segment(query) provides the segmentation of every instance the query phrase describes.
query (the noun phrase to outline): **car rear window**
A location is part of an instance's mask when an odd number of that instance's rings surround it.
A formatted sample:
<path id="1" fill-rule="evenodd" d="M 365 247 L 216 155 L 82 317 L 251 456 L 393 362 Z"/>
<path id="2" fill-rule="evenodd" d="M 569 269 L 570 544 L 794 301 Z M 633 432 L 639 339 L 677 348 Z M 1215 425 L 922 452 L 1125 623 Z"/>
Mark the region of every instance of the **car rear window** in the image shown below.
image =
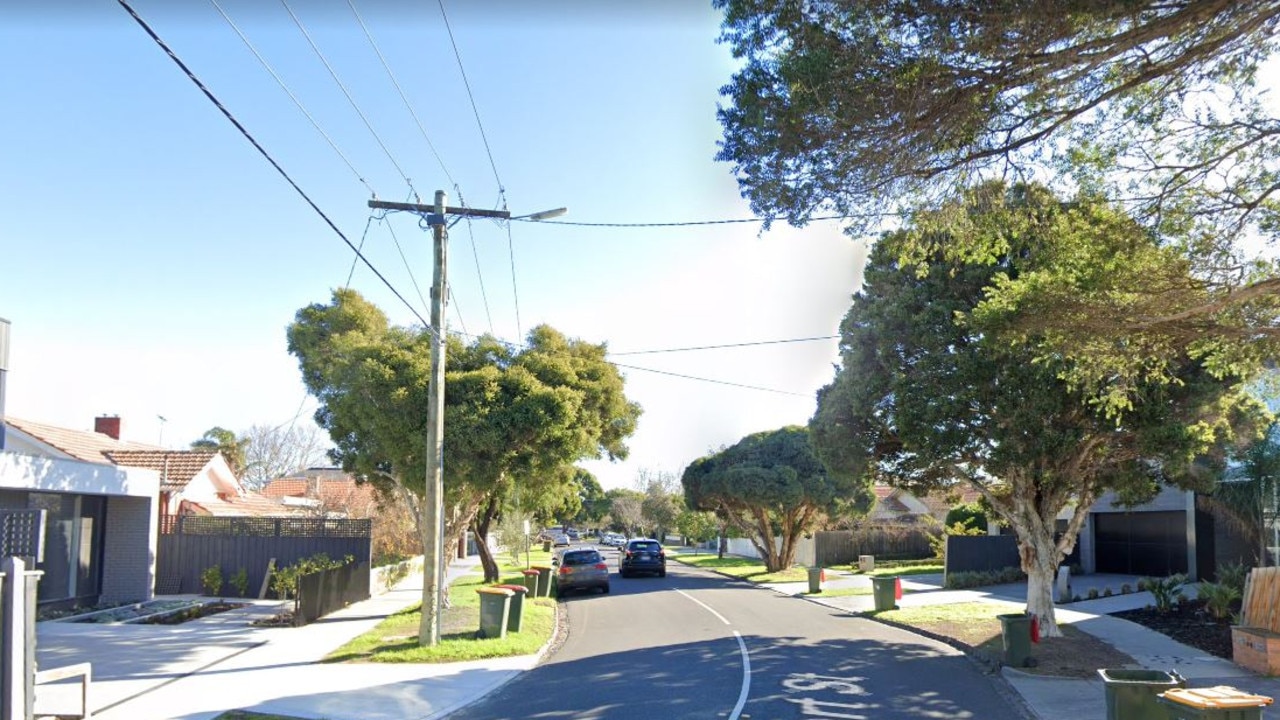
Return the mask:
<path id="1" fill-rule="evenodd" d="M 602 561 L 601 556 L 595 551 L 580 551 L 580 552 L 565 553 L 563 560 L 564 564 L 568 566 L 586 565 L 598 563 Z"/>
<path id="2" fill-rule="evenodd" d="M 659 544 L 655 542 L 633 542 L 630 547 L 631 551 L 644 552 L 658 552 L 662 549 Z"/>

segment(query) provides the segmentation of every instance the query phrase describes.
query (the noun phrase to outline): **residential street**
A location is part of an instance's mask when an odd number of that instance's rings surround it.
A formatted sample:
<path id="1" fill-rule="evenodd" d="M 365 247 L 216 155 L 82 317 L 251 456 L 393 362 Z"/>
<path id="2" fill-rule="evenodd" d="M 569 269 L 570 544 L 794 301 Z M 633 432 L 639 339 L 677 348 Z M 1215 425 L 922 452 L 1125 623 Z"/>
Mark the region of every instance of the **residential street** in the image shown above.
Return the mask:
<path id="1" fill-rule="evenodd" d="M 949 647 L 843 612 L 672 562 L 667 577 L 611 578 L 612 593 L 576 595 L 565 601 L 567 636 L 545 661 L 484 700 L 454 715 L 458 719 L 552 717 L 579 720 L 611 718 L 836 718 L 845 719 L 972 718 L 1022 720 L 1020 700 L 1008 694 L 1001 680 L 983 674 L 974 663 Z"/>

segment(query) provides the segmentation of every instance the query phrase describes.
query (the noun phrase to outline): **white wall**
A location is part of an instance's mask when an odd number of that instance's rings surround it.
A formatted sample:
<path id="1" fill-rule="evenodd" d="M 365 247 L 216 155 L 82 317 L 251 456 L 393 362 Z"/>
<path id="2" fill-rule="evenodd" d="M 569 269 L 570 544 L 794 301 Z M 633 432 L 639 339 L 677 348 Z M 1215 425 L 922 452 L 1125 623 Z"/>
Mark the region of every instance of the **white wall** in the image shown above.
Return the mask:
<path id="1" fill-rule="evenodd" d="M 0 487 L 24 490 L 154 498 L 159 492 L 159 474 L 153 470 L 120 467 L 4 451 L 0 453 Z"/>
<path id="2" fill-rule="evenodd" d="M 816 561 L 816 551 L 814 538 L 803 538 L 798 539 L 794 561 L 796 565 L 806 566 L 813 566 Z M 760 558 L 760 554 L 750 540 L 745 538 L 729 538 L 727 553 L 744 557 L 755 558 Z M 781 537 L 774 538 L 776 547 L 781 547 Z"/>

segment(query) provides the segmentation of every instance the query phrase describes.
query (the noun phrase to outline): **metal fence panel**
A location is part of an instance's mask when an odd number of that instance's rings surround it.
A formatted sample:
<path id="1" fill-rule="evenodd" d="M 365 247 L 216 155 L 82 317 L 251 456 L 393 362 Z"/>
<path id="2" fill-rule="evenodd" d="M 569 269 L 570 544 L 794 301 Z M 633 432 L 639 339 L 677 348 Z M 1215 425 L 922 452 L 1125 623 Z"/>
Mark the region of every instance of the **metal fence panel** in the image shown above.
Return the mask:
<path id="1" fill-rule="evenodd" d="M 236 592 L 229 582 L 242 568 L 247 574 L 249 594 L 254 594 L 262 585 L 269 562 L 274 558 L 276 567 L 284 567 L 322 552 L 335 561 L 350 555 L 358 563 L 371 561 L 371 520 L 304 518 L 222 517 L 182 516 L 164 524 L 157 548 L 157 594 L 200 593 L 204 591 L 200 574 L 214 565 L 220 567 L 224 581 L 222 595 L 230 596 Z"/>
<path id="2" fill-rule="evenodd" d="M 817 565 L 825 567 L 855 563 L 860 555 L 872 555 L 880 559 L 925 559 L 933 556 L 933 550 L 929 543 L 930 535 L 923 529 L 909 526 L 877 525 L 850 531 L 823 531 L 815 533 L 815 560 Z"/>
<path id="3" fill-rule="evenodd" d="M 1020 559 L 1016 537 L 1012 535 L 985 535 L 981 536 L 947 536 L 946 563 L 945 570 L 948 575 L 955 572 L 977 572 L 998 571 L 1009 567 L 1020 568 Z"/>
<path id="4" fill-rule="evenodd" d="M 297 598 L 295 605 L 294 625 L 304 625 L 355 602 L 369 598 L 369 579 L 370 567 L 368 562 L 353 562 L 339 567 L 302 576 L 298 579 Z"/>

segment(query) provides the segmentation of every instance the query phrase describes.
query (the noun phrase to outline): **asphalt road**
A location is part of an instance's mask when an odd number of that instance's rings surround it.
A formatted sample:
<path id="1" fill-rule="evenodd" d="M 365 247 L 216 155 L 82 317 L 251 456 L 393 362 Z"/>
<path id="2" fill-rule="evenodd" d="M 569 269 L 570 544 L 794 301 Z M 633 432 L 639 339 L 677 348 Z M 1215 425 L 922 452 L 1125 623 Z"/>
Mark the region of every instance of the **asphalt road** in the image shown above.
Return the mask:
<path id="1" fill-rule="evenodd" d="M 574 595 L 562 601 L 568 633 L 541 664 L 477 704 L 455 713 L 453 720 L 535 718 L 563 720 L 611 719 L 664 720 L 670 718 L 747 720 L 825 718 L 841 720 L 973 719 L 1025 720 L 1018 701 L 997 678 L 986 675 L 968 659 L 948 646 L 794 597 L 787 597 L 715 574 L 669 562 L 667 578 L 645 577 L 623 579 L 616 575 L 616 552 L 604 551 L 615 571 L 611 578 L 611 594 Z"/>

